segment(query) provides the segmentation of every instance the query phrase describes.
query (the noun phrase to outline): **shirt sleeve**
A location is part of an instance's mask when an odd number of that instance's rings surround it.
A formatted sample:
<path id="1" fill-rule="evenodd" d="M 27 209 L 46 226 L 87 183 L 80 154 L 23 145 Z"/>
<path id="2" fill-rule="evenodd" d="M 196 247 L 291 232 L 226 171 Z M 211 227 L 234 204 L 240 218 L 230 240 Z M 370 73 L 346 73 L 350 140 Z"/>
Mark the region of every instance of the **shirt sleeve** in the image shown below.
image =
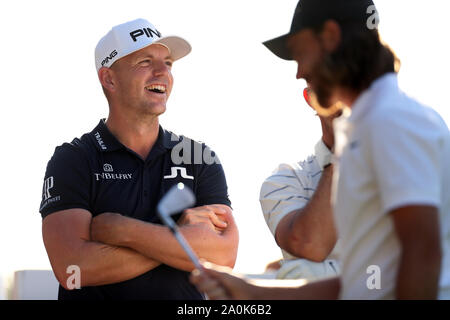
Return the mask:
<path id="1" fill-rule="evenodd" d="M 228 189 L 225 174 L 222 166 L 216 154 L 205 145 L 204 154 L 205 156 L 203 160 L 205 163 L 201 164 L 198 175 L 196 198 L 197 197 L 196 206 L 199 206 L 211 204 L 223 204 L 231 207 L 231 201 L 229 200 Z"/>
<path id="2" fill-rule="evenodd" d="M 48 163 L 43 184 L 42 199 L 40 207 L 40 212 L 43 219 L 48 215 L 57 211 L 75 208 L 80 208 L 90 210 L 89 202 L 90 189 L 89 168 L 87 160 L 80 149 L 71 144 L 66 143 L 56 148 L 54 154 Z"/>
<path id="3" fill-rule="evenodd" d="M 277 226 L 284 216 L 293 211 L 304 207 L 310 199 L 316 187 L 316 182 L 320 177 L 311 178 L 311 172 L 320 170 L 319 165 L 315 157 L 313 157 L 303 164 L 308 165 L 308 168 L 302 167 L 295 169 L 292 165 L 282 164 L 275 170 L 271 176 L 266 179 L 262 185 L 260 193 L 260 203 L 265 220 L 272 234 L 275 235 Z"/>
<path id="4" fill-rule="evenodd" d="M 440 206 L 440 180 L 442 165 L 440 147 L 442 131 L 439 130 L 429 122 L 424 119 L 415 118 L 406 120 L 405 117 L 388 115 L 377 121 L 378 126 L 374 126 L 370 133 L 370 137 L 372 154 L 371 159 L 374 170 L 384 212 L 388 212 L 400 207 L 408 205 L 425 205 Z"/>

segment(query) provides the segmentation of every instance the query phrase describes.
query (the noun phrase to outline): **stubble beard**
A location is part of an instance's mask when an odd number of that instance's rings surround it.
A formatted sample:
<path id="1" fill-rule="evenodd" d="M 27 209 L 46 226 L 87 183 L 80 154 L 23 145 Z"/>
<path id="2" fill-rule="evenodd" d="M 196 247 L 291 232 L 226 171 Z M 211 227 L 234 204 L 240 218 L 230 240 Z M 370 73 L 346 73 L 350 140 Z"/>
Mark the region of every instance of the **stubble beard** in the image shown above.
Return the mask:
<path id="1" fill-rule="evenodd" d="M 318 103 L 324 108 L 330 108 L 334 103 L 332 100 L 333 90 L 336 85 L 336 80 L 334 75 L 330 67 L 331 63 L 330 62 L 331 58 L 328 54 L 324 54 L 321 60 L 317 63 L 313 69 L 314 81 L 314 92 L 316 95 Z"/>
<path id="2" fill-rule="evenodd" d="M 166 105 L 155 105 L 151 103 L 142 103 L 138 108 L 138 112 L 142 118 L 147 119 L 156 118 L 163 114 L 166 110 Z"/>
<path id="3" fill-rule="evenodd" d="M 128 114 L 128 117 L 133 118 L 142 122 L 151 122 L 158 117 L 163 114 L 166 110 L 166 104 L 164 103 L 163 105 L 160 103 L 149 101 L 142 98 L 135 98 L 131 100 L 128 98 L 122 101 L 122 112 L 125 112 L 125 114 Z"/>

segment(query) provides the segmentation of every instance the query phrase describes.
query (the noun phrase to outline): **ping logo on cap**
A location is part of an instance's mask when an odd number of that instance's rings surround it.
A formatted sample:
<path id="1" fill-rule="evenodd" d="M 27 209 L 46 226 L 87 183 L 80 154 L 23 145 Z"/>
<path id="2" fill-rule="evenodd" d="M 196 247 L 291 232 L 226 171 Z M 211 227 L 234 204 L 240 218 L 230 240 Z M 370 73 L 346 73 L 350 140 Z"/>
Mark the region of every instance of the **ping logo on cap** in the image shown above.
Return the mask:
<path id="1" fill-rule="evenodd" d="M 103 67 L 109 67 L 118 60 L 147 46 L 156 43 L 166 46 L 169 51 L 171 58 L 175 61 L 187 55 L 191 50 L 190 44 L 182 38 L 177 36 L 173 36 L 163 37 L 154 25 L 144 19 L 138 19 L 114 26 L 108 33 L 99 40 L 95 49 L 95 65 L 98 72 Z"/>
<path id="2" fill-rule="evenodd" d="M 111 60 L 117 55 L 117 50 L 113 50 L 110 54 L 110 55 L 105 58 L 101 63 L 102 67 L 103 66 L 109 62 Z"/>
<path id="3" fill-rule="evenodd" d="M 130 35 L 134 42 L 136 42 L 138 37 L 144 35 L 144 34 L 149 38 L 153 38 L 153 35 L 155 35 L 159 38 L 161 37 L 161 33 L 157 30 L 153 30 L 147 27 L 146 28 L 138 29 L 131 32 L 130 31 Z"/>

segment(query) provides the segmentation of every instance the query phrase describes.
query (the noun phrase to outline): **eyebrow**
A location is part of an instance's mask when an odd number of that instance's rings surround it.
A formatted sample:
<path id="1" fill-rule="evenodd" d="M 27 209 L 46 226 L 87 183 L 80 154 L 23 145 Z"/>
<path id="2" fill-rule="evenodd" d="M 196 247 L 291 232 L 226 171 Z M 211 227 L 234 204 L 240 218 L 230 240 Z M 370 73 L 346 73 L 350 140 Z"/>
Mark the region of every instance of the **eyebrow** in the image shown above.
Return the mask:
<path id="1" fill-rule="evenodd" d="M 139 56 L 138 55 L 137 60 L 139 60 L 143 58 L 155 58 L 154 56 L 150 54 L 146 54 L 146 55 Z M 173 58 L 169 55 L 170 56 L 167 56 L 163 59 L 166 60 L 173 60 Z"/>

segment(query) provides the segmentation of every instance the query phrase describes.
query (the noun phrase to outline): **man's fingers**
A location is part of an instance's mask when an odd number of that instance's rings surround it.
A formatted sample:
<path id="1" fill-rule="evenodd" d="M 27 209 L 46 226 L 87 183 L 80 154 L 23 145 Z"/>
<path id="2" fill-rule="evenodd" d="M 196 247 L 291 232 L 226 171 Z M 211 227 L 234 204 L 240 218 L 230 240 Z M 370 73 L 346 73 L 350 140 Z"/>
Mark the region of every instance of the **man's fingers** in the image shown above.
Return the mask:
<path id="1" fill-rule="evenodd" d="M 190 280 L 197 288 L 200 292 L 204 292 L 208 297 L 209 299 L 216 300 L 224 300 L 232 298 L 228 294 L 225 287 L 221 283 L 219 280 L 207 273 L 205 269 L 201 271 L 196 269 L 192 272 L 190 276 Z"/>
<path id="2" fill-rule="evenodd" d="M 227 223 L 221 219 L 213 212 L 209 212 L 209 217 L 214 225 L 220 228 L 225 228 L 227 227 Z"/>
<path id="3" fill-rule="evenodd" d="M 226 209 L 217 205 L 209 205 L 195 208 L 187 209 L 185 211 L 185 215 L 179 223 L 186 224 L 192 224 L 206 222 L 205 219 L 207 219 L 214 225 L 219 228 L 226 228 L 228 224 L 223 220 L 227 220 L 220 218 L 228 213 Z"/>
<path id="4" fill-rule="evenodd" d="M 219 285 L 212 289 L 213 290 L 205 291 L 206 293 L 207 291 L 207 296 L 212 300 L 229 300 L 230 298 L 230 297 L 222 286 Z"/>
<path id="5" fill-rule="evenodd" d="M 220 219 L 213 213 L 212 212 L 208 213 L 203 213 L 197 212 L 199 213 L 192 213 L 185 218 L 183 222 L 183 224 L 190 224 L 190 225 L 203 223 L 206 224 L 222 229 L 226 227 L 227 226 L 226 222 L 225 222 Z"/>
<path id="6" fill-rule="evenodd" d="M 227 274 L 232 272 L 232 269 L 228 267 L 215 264 L 207 261 L 201 260 L 201 264 L 203 268 L 202 272 L 203 271 L 207 272 L 206 273 L 218 276 L 222 274 L 223 273 L 227 273 Z"/>
<path id="7" fill-rule="evenodd" d="M 186 209 L 185 212 L 188 212 L 192 210 L 209 211 L 211 211 L 215 213 L 216 214 L 228 214 L 232 215 L 232 211 L 230 207 L 226 205 L 218 204 L 212 204 L 208 205 Z"/>
<path id="8" fill-rule="evenodd" d="M 232 272 L 232 269 L 228 267 L 217 265 L 214 264 L 206 261 L 200 258 L 200 263 L 202 267 L 202 269 L 201 270 L 195 269 L 191 272 L 191 278 L 193 283 L 196 284 L 208 278 L 212 279 L 216 279 L 221 278 L 222 274 L 226 274 Z"/>
<path id="9" fill-rule="evenodd" d="M 212 278 L 216 280 L 220 285 L 224 287 L 225 290 L 227 290 L 229 285 L 230 285 L 230 279 L 232 279 L 237 278 L 230 273 L 232 273 L 232 269 L 228 267 L 224 266 L 216 265 L 212 263 L 208 262 L 201 262 L 203 268 L 201 272 Z"/>
<path id="10" fill-rule="evenodd" d="M 214 297 L 218 297 L 218 299 L 226 299 L 249 300 L 256 298 L 256 291 L 255 287 L 249 284 L 241 275 L 232 273 L 232 269 L 228 267 L 215 265 L 211 263 L 207 262 L 202 264 L 202 274 L 214 279 L 220 284 L 216 287 L 212 287 L 210 291 Z"/>
<path id="11" fill-rule="evenodd" d="M 219 214 L 232 214 L 232 211 L 230 207 L 226 205 L 218 204 L 214 204 L 209 206 L 213 207 L 215 212 Z"/>
<path id="12" fill-rule="evenodd" d="M 211 211 L 215 213 L 223 214 L 226 213 L 226 210 L 223 208 L 221 206 L 212 204 L 213 205 L 208 205 L 198 208 L 204 208 L 206 210 Z"/>

